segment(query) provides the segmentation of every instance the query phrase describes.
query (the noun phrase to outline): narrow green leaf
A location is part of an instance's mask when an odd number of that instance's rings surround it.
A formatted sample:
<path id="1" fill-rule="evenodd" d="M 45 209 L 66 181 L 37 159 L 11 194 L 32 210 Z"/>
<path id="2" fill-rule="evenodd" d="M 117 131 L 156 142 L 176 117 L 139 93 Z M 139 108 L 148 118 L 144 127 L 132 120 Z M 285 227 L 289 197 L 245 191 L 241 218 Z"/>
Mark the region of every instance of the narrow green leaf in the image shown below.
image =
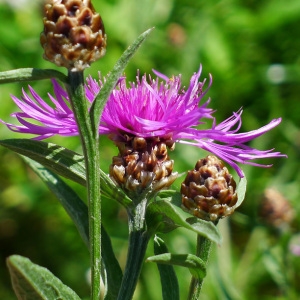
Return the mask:
<path id="1" fill-rule="evenodd" d="M 179 292 L 179 287 L 178 280 L 176 274 L 172 265 L 158 264 L 158 267 L 160 275 L 162 291 L 163 300 L 175 300 L 180 299 Z M 155 236 L 154 239 L 154 251 L 155 255 L 159 255 L 161 254 L 168 253 L 168 250 L 163 240 L 157 236 Z"/>
<path id="2" fill-rule="evenodd" d="M 179 227 L 183 227 L 207 238 L 214 242 L 220 244 L 222 239 L 220 233 L 218 229 L 212 222 L 203 220 L 193 217 L 189 214 L 183 211 L 180 206 L 174 205 L 178 203 L 178 198 L 182 199 L 178 192 L 168 193 L 173 196 L 171 200 L 170 198 L 158 200 L 149 204 L 147 210 L 146 219 L 148 228 L 154 231 L 166 233 Z"/>
<path id="3" fill-rule="evenodd" d="M 102 241 L 101 246 L 101 251 L 104 265 L 106 273 L 106 290 L 104 300 L 116 300 L 120 289 L 123 276 L 122 270 L 114 254 L 114 253 L 110 237 L 102 225 L 101 230 L 101 237 Z"/>
<path id="4" fill-rule="evenodd" d="M 128 63 L 131 58 L 135 53 L 151 32 L 154 29 L 152 28 L 146 31 L 139 36 L 130 47 L 128 47 L 119 59 L 112 70 L 109 75 L 106 79 L 106 81 L 101 89 L 101 90 L 95 99 L 90 110 L 90 114 L 95 132 L 98 132 L 100 121 L 100 117 L 102 113 L 105 104 L 111 92 L 117 83 L 124 70 Z"/>
<path id="5" fill-rule="evenodd" d="M 86 179 L 84 157 L 77 153 L 55 144 L 40 141 L 25 139 L 8 139 L 6 140 L 0 140 L 0 145 L 1 145 L 17 153 L 33 159 L 57 174 L 85 186 L 86 184 Z M 100 169 L 101 185 L 101 191 L 104 195 L 117 201 L 126 207 L 131 205 L 132 201 L 121 189 L 117 187 L 107 175 Z"/>
<path id="6" fill-rule="evenodd" d="M 8 266 L 12 282 L 13 288 L 19 300 L 37 300 L 41 299 L 45 300 L 64 299 L 80 300 L 77 294 L 67 286 L 65 285 L 47 269 L 43 267 L 37 265 L 33 263 L 27 258 L 17 255 L 12 255 L 7 260 L 7 266 Z"/>
<path id="7" fill-rule="evenodd" d="M 73 221 L 78 230 L 80 235 L 87 247 L 89 247 L 89 235 L 88 214 L 88 210 L 87 206 L 79 197 L 74 190 L 63 181 L 54 173 L 48 170 L 40 164 L 26 157 L 22 157 L 25 161 L 32 169 L 42 180 L 55 195 L 66 211 Z"/>
<path id="8" fill-rule="evenodd" d="M 8 139 L 6 140 L 0 140 L 0 145 L 1 145 L 19 154 L 23 155 L 32 159 L 36 161 L 45 166 L 56 173 L 73 181 L 85 186 L 86 182 L 85 167 L 84 158 L 83 156 L 72 151 L 64 148 L 55 144 L 39 141 L 27 139 Z"/>
<path id="9" fill-rule="evenodd" d="M 204 278 L 206 275 L 206 269 L 205 264 L 200 258 L 195 255 L 191 254 L 177 254 L 166 253 L 158 255 L 157 255 L 147 258 L 147 261 L 159 263 L 159 264 L 174 265 L 180 266 L 188 268 L 192 275 L 193 276 L 200 280 Z"/>
<path id="10" fill-rule="evenodd" d="M 0 72 L 0 84 L 5 83 L 19 82 L 26 81 L 32 81 L 46 79 L 56 78 L 65 83 L 67 83 L 67 76 L 60 72 L 56 70 L 51 69 L 47 69 L 25 68 L 21 68 L 23 69 L 18 69 L 2 72 Z"/>
<path id="11" fill-rule="evenodd" d="M 73 189 L 72 189 L 55 174 L 48 170 L 40 164 L 28 158 L 24 157 L 23 158 L 26 162 L 56 196 L 73 221 L 78 230 L 81 237 L 89 249 L 89 236 L 88 213 L 88 207 L 79 197 Z M 103 226 L 101 226 L 102 250 L 101 252 L 106 273 L 106 294 L 105 299 L 116 299 L 121 284 L 122 276 L 122 271 L 114 254 L 110 238 Z"/>
<path id="12" fill-rule="evenodd" d="M 284 255 L 285 255 L 280 247 L 276 248 L 271 248 L 265 247 L 262 257 L 262 261 L 268 272 L 273 279 L 282 290 L 288 290 L 289 286 L 287 281 L 287 277 L 285 271 L 286 267 L 285 267 L 283 259 Z"/>

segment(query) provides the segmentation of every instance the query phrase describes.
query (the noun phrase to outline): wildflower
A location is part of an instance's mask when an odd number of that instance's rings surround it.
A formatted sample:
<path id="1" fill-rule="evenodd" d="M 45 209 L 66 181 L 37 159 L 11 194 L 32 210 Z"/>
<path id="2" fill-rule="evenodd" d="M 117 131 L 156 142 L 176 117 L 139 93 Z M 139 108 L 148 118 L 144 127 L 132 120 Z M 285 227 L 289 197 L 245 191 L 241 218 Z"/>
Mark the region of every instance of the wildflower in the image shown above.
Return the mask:
<path id="1" fill-rule="evenodd" d="M 182 203 L 182 208 L 197 217 L 202 219 L 215 222 L 219 219 L 231 215 L 234 211 L 238 199 L 236 191 L 236 184 L 233 178 L 221 161 L 212 155 L 208 155 L 207 157 L 198 161 L 195 166 L 194 170 L 189 171 L 184 181 L 181 185 Z"/>
<path id="2" fill-rule="evenodd" d="M 40 38 L 41 44 L 44 49 L 44 58 L 54 63 L 59 66 L 63 66 L 73 71 L 82 70 L 89 67 L 90 63 L 96 61 L 104 55 L 106 50 L 106 42 L 107 38 L 104 30 L 104 26 L 101 18 L 99 14 L 95 12 L 90 0 L 46 0 L 44 6 L 44 28 Z"/>
<path id="3" fill-rule="evenodd" d="M 181 87 L 181 76 L 176 76 L 169 78 L 155 70 L 156 79 L 149 78 L 145 75 L 127 87 L 125 77 L 120 78 L 119 83 L 110 96 L 102 114 L 99 130 L 100 134 L 106 134 L 121 148 L 125 149 L 135 137 L 142 138 L 151 142 L 153 146 L 159 141 L 165 143 L 167 147 L 174 148 L 174 143 L 181 143 L 201 148 L 215 155 L 235 169 L 240 177 L 245 176 L 238 163 L 246 164 L 263 167 L 268 167 L 272 165 L 262 165 L 252 161 L 255 159 L 287 156 L 272 149 L 264 151 L 249 147 L 246 143 L 262 135 L 275 127 L 281 122 L 280 118 L 274 119 L 268 124 L 258 129 L 243 133 L 238 132 L 242 124 L 242 108 L 223 122 L 217 124 L 213 115 L 214 111 L 208 107 L 210 99 L 202 103 L 201 102 L 212 82 L 211 77 L 207 89 L 203 90 L 206 80 L 200 81 L 201 67 L 198 72 L 193 74 L 187 89 Z M 29 87 L 32 97 L 23 91 L 23 96 L 20 100 L 14 96 L 12 98 L 22 111 L 12 115 L 23 125 L 14 125 L 5 123 L 11 130 L 20 132 L 29 133 L 37 135 L 36 139 L 44 139 L 56 134 L 68 136 L 79 134 L 74 116 L 68 105 L 69 99 L 65 90 L 61 88 L 57 82 L 53 80 L 55 97 L 49 96 L 55 107 L 54 109 L 48 105 Z M 93 102 L 103 84 L 100 78 L 99 82 L 91 78 L 87 78 L 86 94 L 87 101 Z M 212 120 L 212 127 L 208 129 L 199 129 L 206 119 Z M 41 125 L 33 124 L 30 120 L 39 121 Z"/>
<path id="4" fill-rule="evenodd" d="M 259 213 L 262 222 L 271 226 L 275 228 L 281 229 L 288 228 L 294 220 L 295 216 L 295 211 L 289 202 L 279 191 L 274 188 L 269 188 L 264 191 L 264 196 L 260 206 Z"/>

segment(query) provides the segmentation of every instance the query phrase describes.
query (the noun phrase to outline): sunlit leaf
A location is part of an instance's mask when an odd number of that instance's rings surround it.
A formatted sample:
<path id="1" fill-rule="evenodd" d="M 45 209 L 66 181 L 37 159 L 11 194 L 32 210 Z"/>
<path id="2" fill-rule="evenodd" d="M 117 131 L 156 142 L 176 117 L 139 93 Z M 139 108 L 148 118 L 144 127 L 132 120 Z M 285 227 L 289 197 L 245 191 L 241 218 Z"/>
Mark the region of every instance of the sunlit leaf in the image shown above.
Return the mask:
<path id="1" fill-rule="evenodd" d="M 63 181 L 55 174 L 36 162 L 28 158 L 24 157 L 24 159 L 31 168 L 32 168 L 48 187 L 56 196 L 73 221 L 87 247 L 89 248 L 89 235 L 88 212 L 88 207 L 79 197 L 74 190 Z M 122 278 L 122 271 L 114 254 L 110 238 L 102 225 L 101 228 L 101 237 L 102 241 L 101 246 L 101 251 L 106 273 L 106 295 L 105 299 L 115 299 L 118 293 Z"/>
<path id="2" fill-rule="evenodd" d="M 67 76 L 60 72 L 56 70 L 50 69 L 46 69 L 26 68 L 21 68 L 23 69 L 9 70 L 11 71 L 0 72 L 0 84 L 3 83 L 19 82 L 26 81 L 32 81 L 46 79 L 56 78 L 62 81 L 63 82 L 67 82 Z"/>
<path id="3" fill-rule="evenodd" d="M 9 139 L 5 140 L 0 140 L 0 145 L 1 145 L 20 154 L 33 159 L 54 172 L 59 175 L 85 186 L 86 182 L 86 178 L 84 158 L 82 155 L 55 144 L 40 141 L 25 139 Z M 132 201 L 121 189 L 117 187 L 105 173 L 101 170 L 99 170 L 101 178 L 101 192 L 106 196 L 117 201 L 126 207 L 130 205 Z"/>
<path id="4" fill-rule="evenodd" d="M 174 265 L 180 266 L 188 268 L 191 273 L 195 278 L 199 279 L 203 279 L 206 275 L 206 269 L 205 264 L 200 258 L 195 255 L 191 254 L 179 254 L 166 253 L 158 255 L 157 255 L 147 258 L 147 261 L 159 263 L 159 264 Z"/>
<path id="5" fill-rule="evenodd" d="M 147 224 L 149 229 L 153 230 L 155 232 L 161 232 L 165 233 L 175 229 L 179 227 L 183 227 L 207 238 L 214 242 L 221 244 L 221 236 L 218 229 L 212 222 L 203 220 L 193 217 L 189 214 L 183 211 L 179 203 L 181 203 L 181 196 L 179 192 L 169 191 L 171 192 L 159 194 L 159 197 L 157 197 L 156 201 L 150 203 L 147 208 L 146 219 Z M 168 195 L 168 198 L 160 198 L 161 196 L 165 196 Z"/>
<path id="6" fill-rule="evenodd" d="M 77 294 L 67 286 L 65 285 L 47 269 L 43 267 L 37 265 L 33 263 L 27 258 L 17 255 L 12 255 L 7 260 L 7 266 L 8 266 L 12 282 L 13 288 L 19 300 L 42 300 L 65 299 L 80 300 Z"/>

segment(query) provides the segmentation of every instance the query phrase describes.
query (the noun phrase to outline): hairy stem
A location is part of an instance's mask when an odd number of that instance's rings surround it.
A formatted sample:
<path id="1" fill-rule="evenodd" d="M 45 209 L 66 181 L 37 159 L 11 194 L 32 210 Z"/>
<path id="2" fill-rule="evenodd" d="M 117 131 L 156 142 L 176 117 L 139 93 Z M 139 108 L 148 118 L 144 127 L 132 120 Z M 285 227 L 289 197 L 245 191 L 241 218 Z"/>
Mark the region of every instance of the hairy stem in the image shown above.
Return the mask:
<path id="1" fill-rule="evenodd" d="M 196 255 L 202 259 L 205 263 L 207 266 L 208 259 L 210 254 L 211 246 L 212 242 L 210 240 L 203 236 L 199 235 L 197 235 L 197 244 Z M 201 279 L 201 280 L 193 276 L 190 284 L 188 300 L 198 300 L 200 296 L 200 294 L 203 283 L 204 278 Z"/>
<path id="2" fill-rule="evenodd" d="M 100 174 L 99 139 L 98 133 L 93 130 L 88 110 L 87 102 L 85 96 L 84 87 L 83 72 L 75 72 L 69 71 L 68 75 L 69 83 L 68 90 L 70 97 L 73 110 L 79 130 L 85 161 L 86 169 L 86 176 L 88 196 L 89 231 L 89 236 L 91 259 L 91 278 L 92 282 L 91 289 L 91 300 L 99 300 L 100 296 L 101 255 L 101 208 L 100 185 Z"/>
<path id="3" fill-rule="evenodd" d="M 118 300 L 128 300 L 132 299 L 141 271 L 147 247 L 149 240 L 149 235 L 147 232 L 145 224 L 145 216 L 147 201 L 147 199 L 143 199 L 134 209 L 129 211 L 129 245 L 126 265 L 122 282 L 118 297 Z"/>

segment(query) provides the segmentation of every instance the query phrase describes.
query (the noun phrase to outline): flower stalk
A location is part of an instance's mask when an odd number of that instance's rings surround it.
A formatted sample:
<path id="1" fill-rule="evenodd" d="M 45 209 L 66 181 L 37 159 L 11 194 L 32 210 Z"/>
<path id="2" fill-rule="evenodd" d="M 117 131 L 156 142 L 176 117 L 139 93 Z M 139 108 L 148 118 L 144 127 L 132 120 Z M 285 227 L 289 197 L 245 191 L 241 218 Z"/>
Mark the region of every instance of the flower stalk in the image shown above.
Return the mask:
<path id="1" fill-rule="evenodd" d="M 203 236 L 199 235 L 197 235 L 197 242 L 196 255 L 203 260 L 206 266 L 207 264 L 211 249 L 212 241 Z M 197 278 L 193 276 L 190 285 L 189 291 L 188 300 L 197 300 L 199 299 L 203 283 L 204 278 L 200 279 Z"/>
<path id="2" fill-rule="evenodd" d="M 98 149 L 99 149 L 99 133 L 94 131 L 89 116 L 87 103 L 85 97 L 83 73 L 82 71 L 69 71 L 68 76 L 69 82 L 68 91 L 74 113 L 78 127 L 83 149 L 86 168 L 86 176 L 88 196 L 89 232 L 89 236 L 91 259 L 91 300 L 99 300 L 100 296 L 101 257 L 101 208 L 100 185 L 100 157 Z"/>
<path id="3" fill-rule="evenodd" d="M 129 223 L 129 245 L 126 264 L 123 278 L 118 296 L 118 300 L 128 300 L 132 299 L 135 290 L 141 271 L 147 247 L 150 237 L 149 233 L 147 231 L 145 220 L 145 216 L 147 203 L 147 199 L 144 199 L 136 205 L 135 208 L 128 211 Z"/>

